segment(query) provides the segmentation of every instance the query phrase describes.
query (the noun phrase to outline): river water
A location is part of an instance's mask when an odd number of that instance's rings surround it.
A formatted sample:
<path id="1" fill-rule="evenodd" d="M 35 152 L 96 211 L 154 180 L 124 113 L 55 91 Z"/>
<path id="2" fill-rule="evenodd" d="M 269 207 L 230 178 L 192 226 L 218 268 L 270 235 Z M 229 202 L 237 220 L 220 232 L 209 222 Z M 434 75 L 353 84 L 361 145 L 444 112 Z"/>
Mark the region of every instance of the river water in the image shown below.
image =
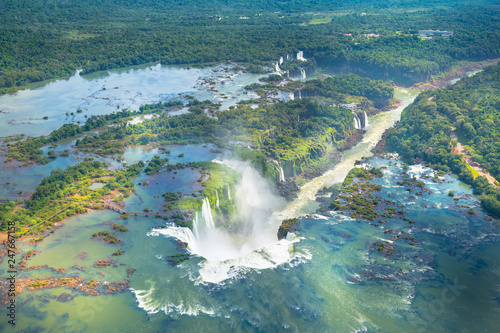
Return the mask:
<path id="1" fill-rule="evenodd" d="M 418 91 L 397 89 L 397 97 L 403 101 L 402 107 L 370 117 L 370 125 L 361 143 L 343 154 L 342 161 L 333 169 L 303 185 L 297 200 L 284 206 L 278 204 L 274 216 L 279 218 L 303 216 L 297 238 L 272 243 L 246 254 L 227 268 L 226 277 L 210 282 L 203 278 L 207 262 L 202 256 L 194 256 L 175 267 L 166 262 L 168 257 L 182 252 L 171 233 L 159 231 L 175 229 L 160 219 L 130 216 L 127 221 L 120 220 L 116 212 L 100 211 L 71 218 L 36 247 L 40 253 L 28 261 L 28 266 L 45 265 L 66 270 L 64 276 L 77 276 L 106 283 L 124 280 L 127 269 L 136 269 L 129 279 L 131 291 L 112 295 L 88 296 L 63 288 L 24 291 L 16 297 L 17 310 L 15 331 L 5 320 L 0 321 L 0 331 L 39 332 L 149 332 L 164 331 L 187 332 L 418 332 L 495 331 L 500 321 L 500 257 L 500 231 L 497 223 L 485 216 L 469 188 L 448 175 L 443 183 L 432 182 L 433 171 L 420 166 L 410 166 L 409 174 L 423 180 L 432 193 L 415 199 L 400 185 L 402 164 L 396 157 L 370 158 L 367 164 L 383 169 L 383 177 L 373 181 L 382 186 L 381 197 L 405 204 L 406 216 L 415 221 L 413 229 L 404 221 L 396 219 L 387 222 L 392 229 L 403 231 L 419 240 L 417 245 L 401 245 L 398 258 L 387 258 L 371 248 L 374 242 L 391 238 L 382 229 L 363 220 L 332 212 L 316 214 L 315 194 L 320 188 L 341 182 L 356 160 L 371 156 L 370 152 L 384 131 L 398 120 L 402 111 L 417 95 Z M 134 108 L 140 104 L 173 98 L 179 94 L 192 94 L 230 104 L 244 97 L 240 86 L 256 81 L 258 76 L 234 76 L 219 69 L 187 70 L 157 65 L 82 78 L 75 76 L 66 81 L 57 81 L 39 88 L 0 98 L 3 133 L 36 135 L 49 133 L 67 119 L 65 113 L 76 108 L 85 108 L 83 114 L 103 114 L 120 107 Z M 188 169 L 154 176 L 142 175 L 133 181 L 138 192 L 126 201 L 126 208 L 131 210 L 162 209 L 161 193 L 174 190 L 189 193 L 198 189 L 199 172 Z M 48 165 L 14 169 L 10 163 L 0 171 L 0 190 L 5 194 L 31 190 L 52 168 L 63 167 L 79 162 L 85 156 L 71 155 L 67 158 L 60 157 Z M 211 151 L 212 146 L 192 145 L 171 147 L 173 162 L 182 161 L 181 152 L 190 160 L 211 160 L 225 156 Z M 112 231 L 108 222 L 124 223 L 130 231 L 118 235 L 124 242 L 117 246 L 91 240 L 92 233 L 104 230 Z M 152 158 L 157 152 L 131 149 L 123 156 L 129 163 Z M 47 268 L 18 273 L 18 278 L 40 278 L 60 275 Z M 228 99 L 208 91 L 203 83 L 208 77 L 219 75 L 218 91 L 227 91 Z M 34 119 L 29 105 L 37 105 L 50 120 L 44 122 Z M 110 257 L 116 260 L 116 267 L 95 268 L 93 263 Z M 74 297 L 65 303 L 57 299 L 64 292 Z M 464 206 L 476 210 L 476 215 L 464 214 Z M 111 256 L 118 248 L 126 252 L 120 257 Z M 18 244 L 24 252 L 34 248 L 25 244 Z M 5 260 L 0 269 L 2 277 L 6 274 Z M 70 141 L 57 147 L 64 150 L 71 145 Z M 457 203 L 447 194 L 454 190 Z M 121 167 L 117 162 L 110 161 L 113 167 Z"/>

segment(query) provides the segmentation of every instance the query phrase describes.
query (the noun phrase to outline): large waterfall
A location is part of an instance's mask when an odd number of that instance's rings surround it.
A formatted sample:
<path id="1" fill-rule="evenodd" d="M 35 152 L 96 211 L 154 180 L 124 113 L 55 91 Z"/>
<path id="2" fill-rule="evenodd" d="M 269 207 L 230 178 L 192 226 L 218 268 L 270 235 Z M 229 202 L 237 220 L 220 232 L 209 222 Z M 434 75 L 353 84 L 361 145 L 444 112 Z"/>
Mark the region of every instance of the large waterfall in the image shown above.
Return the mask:
<path id="1" fill-rule="evenodd" d="M 187 228 L 179 227 L 171 227 L 163 229 L 153 229 L 152 235 L 162 234 L 166 236 L 174 237 L 187 244 L 187 250 L 192 254 L 206 259 L 200 271 L 200 277 L 202 281 L 216 283 L 224 280 L 237 274 L 239 269 L 251 268 L 260 269 L 275 267 L 291 260 L 295 255 L 292 250 L 293 239 L 287 239 L 277 240 L 277 230 L 282 221 L 275 214 L 284 204 L 282 200 L 271 192 L 271 187 L 263 177 L 247 163 L 238 161 L 225 161 L 224 163 L 240 173 L 241 178 L 236 187 L 235 202 L 238 214 L 231 222 L 231 231 L 218 225 L 211 208 L 209 200 L 205 196 L 201 209 L 201 215 L 196 213 L 193 222 L 193 231 Z M 280 167 L 280 178 L 284 180 L 282 168 Z"/>

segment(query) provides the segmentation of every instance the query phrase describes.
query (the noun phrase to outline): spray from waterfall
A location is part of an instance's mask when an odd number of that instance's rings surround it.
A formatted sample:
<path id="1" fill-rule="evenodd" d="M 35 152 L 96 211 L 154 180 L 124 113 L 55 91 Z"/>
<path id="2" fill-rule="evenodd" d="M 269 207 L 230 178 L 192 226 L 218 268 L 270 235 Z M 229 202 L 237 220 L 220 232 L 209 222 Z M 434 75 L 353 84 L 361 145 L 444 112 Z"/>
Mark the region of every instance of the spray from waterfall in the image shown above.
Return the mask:
<path id="1" fill-rule="evenodd" d="M 277 231 L 282 220 L 274 214 L 284 205 L 283 200 L 272 193 L 270 184 L 255 170 L 247 162 L 235 161 L 224 161 L 223 163 L 236 170 L 241 176 L 234 195 L 234 202 L 237 214 L 228 218 L 231 226 L 229 229 L 217 224 L 217 217 L 213 214 L 209 199 L 205 197 L 202 202 L 201 214 L 195 214 L 193 221 L 193 231 L 187 228 L 175 227 L 154 230 L 155 232 L 176 238 L 187 244 L 187 250 L 192 254 L 207 259 L 199 273 L 203 280 L 209 282 L 219 282 L 228 278 L 235 274 L 236 267 L 267 268 L 274 267 L 289 260 L 293 257 L 292 244 L 296 240 L 288 239 L 277 240 Z M 284 176 L 280 170 L 280 178 Z"/>

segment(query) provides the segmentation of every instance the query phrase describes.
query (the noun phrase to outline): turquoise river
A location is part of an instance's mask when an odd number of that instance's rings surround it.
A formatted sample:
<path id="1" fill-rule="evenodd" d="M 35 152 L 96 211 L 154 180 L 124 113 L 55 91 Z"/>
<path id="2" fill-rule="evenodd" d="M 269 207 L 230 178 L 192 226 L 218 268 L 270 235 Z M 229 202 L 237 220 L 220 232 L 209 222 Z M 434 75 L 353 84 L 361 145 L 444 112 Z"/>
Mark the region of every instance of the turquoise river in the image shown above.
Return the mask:
<path id="1" fill-rule="evenodd" d="M 103 284 L 122 281 L 131 268 L 130 289 L 118 294 L 87 296 L 68 288 L 24 290 L 16 296 L 16 326 L 8 325 L 5 307 L 1 310 L 0 331 L 7 332 L 497 332 L 500 322 L 500 224 L 483 213 L 471 189 L 451 176 L 435 177 L 435 172 L 420 165 L 405 167 L 396 155 L 371 157 L 371 150 L 380 139 L 383 132 L 398 120 L 404 107 L 413 101 L 419 91 L 398 88 L 395 95 L 404 103 L 400 107 L 371 116 L 362 142 L 343 154 L 342 161 L 324 174 L 303 184 L 296 200 L 286 203 L 273 192 L 271 186 L 246 164 L 230 160 L 230 156 L 210 145 L 170 146 L 170 163 L 215 160 L 228 165 L 242 174 L 241 180 L 232 196 L 241 203 L 240 208 L 252 230 L 244 235 L 228 235 L 214 222 L 209 205 L 197 213 L 196 233 L 155 218 L 131 216 L 125 221 L 114 211 L 95 211 L 67 219 L 62 226 L 35 247 L 40 252 L 28 261 L 28 266 L 48 265 L 44 268 L 19 272 L 17 278 L 40 278 L 59 275 L 50 268 L 66 270 L 62 276 L 77 276 Z M 245 93 L 243 87 L 258 80 L 262 76 L 237 73 L 224 66 L 201 69 L 189 69 L 152 65 L 56 81 L 12 95 L 0 96 L 0 135 L 5 137 L 23 134 L 31 136 L 46 135 L 66 122 L 83 122 L 85 115 L 105 114 L 121 108 L 137 109 L 140 105 L 190 95 L 202 100 L 220 101 L 224 110 L 243 99 L 256 97 Z M 364 160 L 361 166 L 381 168 L 383 177 L 372 180 L 382 188 L 376 195 L 401 204 L 412 224 L 402 219 L 390 219 L 386 228 L 329 210 L 319 213 L 316 196 L 319 189 L 341 183 L 357 160 Z M 134 181 L 137 192 L 124 202 L 128 211 L 161 210 L 163 202 L 162 193 L 171 191 L 189 193 L 199 189 L 199 172 L 188 168 L 177 172 L 164 170 L 155 176 L 140 175 Z M 57 152 L 67 149 L 72 153 L 42 166 L 19 167 L 16 163 L 5 163 L 5 149 L 0 154 L 0 197 L 16 196 L 19 191 L 29 193 L 53 169 L 75 164 L 92 155 L 77 154 L 71 149 L 74 139 L 58 144 Z M 112 245 L 90 239 L 93 233 L 103 230 L 111 231 L 110 222 L 124 224 L 130 231 L 119 235 L 123 243 Z M 411 236 L 415 243 L 398 243 L 393 256 L 386 256 L 372 245 L 377 242 L 394 243 L 387 227 Z M 276 235 L 281 219 L 299 217 L 301 230 L 278 242 Z M 131 148 L 124 155 L 125 162 L 146 161 L 162 151 Z M 424 182 L 427 192 L 420 197 L 397 183 L 409 175 Z M 192 257 L 176 266 L 169 265 L 167 257 L 190 250 Z M 97 260 L 116 259 L 115 265 L 98 268 L 93 265 Z M 23 240 L 17 244 L 23 252 L 36 249 Z M 113 169 L 123 167 L 122 162 L 104 158 Z M 0 265 L 0 276 L 8 276 L 5 259 Z M 187 243 L 187 250 L 178 249 L 177 239 Z M 126 252 L 117 258 L 110 255 L 119 249 Z M 474 208 L 475 214 L 467 214 L 468 208 Z"/>

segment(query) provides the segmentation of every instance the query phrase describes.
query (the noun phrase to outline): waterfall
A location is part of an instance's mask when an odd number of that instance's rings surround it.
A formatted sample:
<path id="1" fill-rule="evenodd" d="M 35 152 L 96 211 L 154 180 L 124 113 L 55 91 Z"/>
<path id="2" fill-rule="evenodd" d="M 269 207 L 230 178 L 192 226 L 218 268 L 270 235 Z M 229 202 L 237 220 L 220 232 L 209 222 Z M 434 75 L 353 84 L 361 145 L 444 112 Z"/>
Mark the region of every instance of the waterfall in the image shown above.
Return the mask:
<path id="1" fill-rule="evenodd" d="M 300 69 L 301 75 L 301 79 L 304 80 L 306 79 L 306 74 L 305 69 L 301 68 Z"/>
<path id="2" fill-rule="evenodd" d="M 227 191 L 228 200 L 231 200 L 231 196 L 230 187 L 228 184 Z"/>
<path id="3" fill-rule="evenodd" d="M 299 92 L 298 96 L 300 100 L 302 98 L 301 95 L 301 91 L 302 90 L 298 89 L 298 94 Z"/>
<path id="4" fill-rule="evenodd" d="M 201 214 L 195 214 L 193 221 L 193 231 L 184 227 L 172 227 L 155 229 L 149 234 L 154 236 L 163 235 L 176 238 L 188 244 L 186 249 L 193 255 L 202 257 L 207 260 L 200 264 L 200 280 L 206 282 L 217 283 L 234 276 L 240 271 L 245 271 L 249 268 L 260 269 L 272 268 L 289 261 L 297 255 L 292 249 L 293 243 L 299 241 L 294 239 L 283 239 L 278 242 L 276 232 L 282 220 L 273 213 L 278 211 L 284 204 L 283 200 L 273 194 L 270 184 L 247 162 L 235 161 L 222 162 L 242 175 L 235 188 L 233 199 L 236 210 L 234 215 L 226 222 L 231 224 L 230 228 L 215 225 L 208 197 L 203 198 Z M 284 176 L 280 167 L 280 178 Z"/>
<path id="5" fill-rule="evenodd" d="M 297 56 L 297 60 L 302 61 L 306 61 L 306 60 L 303 56 L 303 51 L 298 51 Z"/>
<path id="6" fill-rule="evenodd" d="M 208 198 L 204 196 L 202 207 L 202 215 L 205 225 L 208 229 L 215 229 L 215 226 L 213 217 L 211 209 Z"/>
<path id="7" fill-rule="evenodd" d="M 283 61 L 283 57 L 280 57 L 279 61 L 279 65 L 283 64 L 284 60 Z"/>
<path id="8" fill-rule="evenodd" d="M 288 53 L 286 57 L 288 61 L 289 59 L 290 61 L 290 55 Z"/>
<path id="9" fill-rule="evenodd" d="M 290 93 L 289 96 L 290 100 L 294 100 L 295 99 L 294 94 L 295 93 Z"/>
<path id="10" fill-rule="evenodd" d="M 279 65 L 279 63 L 275 63 L 275 71 L 279 73 L 281 72 Z"/>
<path id="11" fill-rule="evenodd" d="M 217 189 L 216 191 L 215 189 L 216 193 L 216 208 L 219 208 L 219 197 Z"/>
<path id="12" fill-rule="evenodd" d="M 273 161 L 276 166 L 276 170 L 278 171 L 279 181 L 281 182 L 285 182 L 286 180 L 285 181 L 284 171 L 282 167 L 278 161 L 274 160 Z"/>
<path id="13" fill-rule="evenodd" d="M 368 117 L 366 111 L 364 111 L 364 128 L 367 128 L 369 126 Z"/>
<path id="14" fill-rule="evenodd" d="M 285 182 L 284 171 L 282 167 L 281 168 L 281 164 L 279 167 L 280 173 L 280 180 L 281 182 Z"/>
<path id="15" fill-rule="evenodd" d="M 360 121 L 356 113 L 352 113 L 354 114 L 354 123 L 355 129 L 359 129 L 361 128 Z"/>

